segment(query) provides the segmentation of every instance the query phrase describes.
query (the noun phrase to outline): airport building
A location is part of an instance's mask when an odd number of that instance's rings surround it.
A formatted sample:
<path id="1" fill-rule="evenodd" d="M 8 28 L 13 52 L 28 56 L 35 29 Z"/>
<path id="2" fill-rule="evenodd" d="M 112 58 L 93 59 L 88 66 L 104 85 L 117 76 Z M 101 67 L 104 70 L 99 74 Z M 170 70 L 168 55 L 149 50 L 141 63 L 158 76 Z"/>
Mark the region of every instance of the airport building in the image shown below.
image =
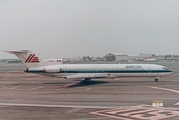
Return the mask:
<path id="1" fill-rule="evenodd" d="M 121 53 L 113 53 L 115 56 L 115 61 L 122 62 L 128 62 L 129 58 L 129 56 L 125 54 Z"/>
<path id="2" fill-rule="evenodd" d="M 128 58 L 128 62 L 140 61 L 144 59 L 142 59 L 138 56 L 140 55 L 134 55 L 136 54 L 132 55 L 129 55 Z"/>
<path id="3" fill-rule="evenodd" d="M 141 54 L 140 52 L 139 57 L 144 58 L 151 58 L 153 56 L 151 54 L 147 53 L 148 54 L 142 53 Z"/>
<path id="4" fill-rule="evenodd" d="M 123 62 L 129 62 L 138 61 L 140 59 L 139 55 L 133 54 L 135 55 L 129 55 L 122 53 L 110 53 L 106 55 L 105 56 L 106 60 L 109 61 Z"/>

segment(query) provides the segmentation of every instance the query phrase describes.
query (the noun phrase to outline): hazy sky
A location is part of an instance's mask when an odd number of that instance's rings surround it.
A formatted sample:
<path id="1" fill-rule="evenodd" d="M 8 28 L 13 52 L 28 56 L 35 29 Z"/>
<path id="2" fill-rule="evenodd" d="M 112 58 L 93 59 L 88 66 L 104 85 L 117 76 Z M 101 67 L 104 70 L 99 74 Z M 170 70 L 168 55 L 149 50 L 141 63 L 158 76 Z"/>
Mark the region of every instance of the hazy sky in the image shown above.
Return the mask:
<path id="1" fill-rule="evenodd" d="M 167 54 L 179 54 L 179 0 L 0 0 L 0 50 L 12 50 L 29 49 L 34 52 L 43 56 L 46 54 L 46 58 L 69 58 L 78 55 L 102 56 L 108 53 L 124 53 L 129 54 L 144 53 Z M 0 51 L 0 58 L 16 57 Z"/>

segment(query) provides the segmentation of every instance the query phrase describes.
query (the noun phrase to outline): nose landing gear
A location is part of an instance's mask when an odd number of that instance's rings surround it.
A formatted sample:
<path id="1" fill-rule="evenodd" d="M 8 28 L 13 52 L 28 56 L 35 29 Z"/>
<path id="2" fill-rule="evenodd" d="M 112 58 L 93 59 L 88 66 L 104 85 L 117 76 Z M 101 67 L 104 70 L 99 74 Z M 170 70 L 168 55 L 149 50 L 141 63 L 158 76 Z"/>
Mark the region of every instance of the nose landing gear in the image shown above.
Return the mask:
<path id="1" fill-rule="evenodd" d="M 159 78 L 157 77 L 156 76 L 154 80 L 156 81 L 154 82 L 159 82 Z"/>

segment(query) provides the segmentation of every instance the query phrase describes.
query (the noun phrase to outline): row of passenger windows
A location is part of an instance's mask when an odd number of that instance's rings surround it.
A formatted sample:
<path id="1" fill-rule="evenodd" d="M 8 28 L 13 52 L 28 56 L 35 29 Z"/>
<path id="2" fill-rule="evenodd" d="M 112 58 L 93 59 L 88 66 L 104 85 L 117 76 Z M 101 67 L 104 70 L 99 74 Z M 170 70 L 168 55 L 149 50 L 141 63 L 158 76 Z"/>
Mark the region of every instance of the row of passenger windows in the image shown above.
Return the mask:
<path id="1" fill-rule="evenodd" d="M 112 71 L 125 70 L 144 70 L 140 68 L 141 69 L 116 69 L 110 68 L 112 69 L 108 68 L 110 69 L 90 69 L 80 68 L 82 69 L 79 68 L 77 69 L 61 69 L 64 70 L 68 70 L 66 71 L 73 70 L 88 70 L 101 71 L 114 70 Z"/>

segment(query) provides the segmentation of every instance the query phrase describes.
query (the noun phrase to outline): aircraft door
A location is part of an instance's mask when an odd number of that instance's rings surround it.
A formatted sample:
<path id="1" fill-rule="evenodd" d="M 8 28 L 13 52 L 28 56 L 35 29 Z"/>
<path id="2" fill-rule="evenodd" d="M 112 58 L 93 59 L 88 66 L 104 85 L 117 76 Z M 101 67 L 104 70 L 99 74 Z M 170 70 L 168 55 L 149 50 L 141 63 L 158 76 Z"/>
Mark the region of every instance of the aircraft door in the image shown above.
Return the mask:
<path id="1" fill-rule="evenodd" d="M 64 73 L 67 73 L 67 70 L 69 69 L 65 68 L 64 69 Z"/>
<path id="2" fill-rule="evenodd" d="M 148 73 L 151 73 L 151 69 L 152 68 L 148 67 Z"/>

